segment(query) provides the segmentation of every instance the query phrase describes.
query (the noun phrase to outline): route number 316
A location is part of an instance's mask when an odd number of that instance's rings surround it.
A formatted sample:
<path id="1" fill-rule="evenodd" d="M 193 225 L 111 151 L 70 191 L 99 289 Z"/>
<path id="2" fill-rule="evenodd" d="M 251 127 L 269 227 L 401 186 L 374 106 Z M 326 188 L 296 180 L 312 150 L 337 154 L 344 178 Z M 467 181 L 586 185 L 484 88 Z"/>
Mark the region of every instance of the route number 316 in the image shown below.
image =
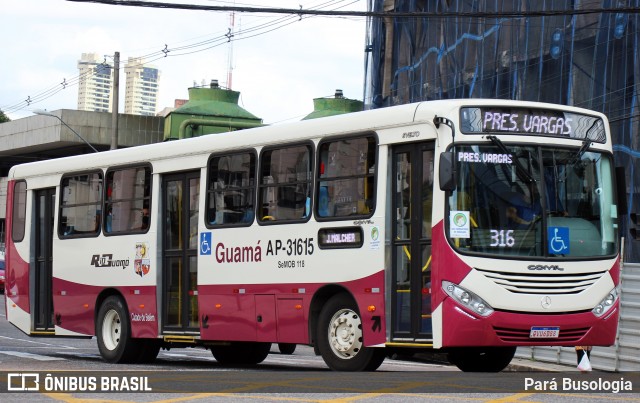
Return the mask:
<path id="1" fill-rule="evenodd" d="M 513 247 L 515 244 L 515 239 L 513 235 L 514 230 L 490 230 L 491 236 L 491 240 L 490 247 Z"/>

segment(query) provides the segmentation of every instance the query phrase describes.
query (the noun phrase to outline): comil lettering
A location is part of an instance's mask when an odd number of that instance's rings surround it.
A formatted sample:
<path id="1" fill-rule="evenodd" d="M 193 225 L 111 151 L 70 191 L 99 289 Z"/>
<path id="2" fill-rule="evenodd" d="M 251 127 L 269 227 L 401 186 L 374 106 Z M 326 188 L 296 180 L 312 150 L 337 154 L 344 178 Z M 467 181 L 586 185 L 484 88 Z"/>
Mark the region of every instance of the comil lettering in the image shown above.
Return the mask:
<path id="1" fill-rule="evenodd" d="M 528 270 L 537 271 L 564 271 L 564 268 L 560 267 L 557 265 L 530 265 L 526 267 Z"/>

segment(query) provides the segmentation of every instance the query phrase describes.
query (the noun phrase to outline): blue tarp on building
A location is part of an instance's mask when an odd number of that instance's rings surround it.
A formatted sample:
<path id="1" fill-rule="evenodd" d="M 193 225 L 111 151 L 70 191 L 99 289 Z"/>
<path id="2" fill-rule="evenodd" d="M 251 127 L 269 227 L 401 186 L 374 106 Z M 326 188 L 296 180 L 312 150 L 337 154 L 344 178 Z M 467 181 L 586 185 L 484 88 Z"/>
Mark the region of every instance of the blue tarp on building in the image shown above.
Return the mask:
<path id="1" fill-rule="evenodd" d="M 369 11 L 383 12 L 423 13 L 419 15 L 393 18 L 375 17 L 369 21 L 365 104 L 368 109 L 427 100 L 459 98 L 498 98 L 549 102 L 582 107 L 605 113 L 611 124 L 617 166 L 624 166 L 626 170 L 628 212 L 640 212 L 640 173 L 634 169 L 639 156 L 638 131 L 640 127 L 638 93 L 640 89 L 639 14 L 629 9 L 640 8 L 640 0 L 623 1 L 493 0 L 369 0 Z M 629 220 L 625 215 L 621 234 L 626 237 L 625 256 L 627 261 L 640 262 L 640 247 L 628 235 Z M 531 16 L 532 11 L 547 15 Z M 599 11 L 581 15 L 580 11 Z"/>

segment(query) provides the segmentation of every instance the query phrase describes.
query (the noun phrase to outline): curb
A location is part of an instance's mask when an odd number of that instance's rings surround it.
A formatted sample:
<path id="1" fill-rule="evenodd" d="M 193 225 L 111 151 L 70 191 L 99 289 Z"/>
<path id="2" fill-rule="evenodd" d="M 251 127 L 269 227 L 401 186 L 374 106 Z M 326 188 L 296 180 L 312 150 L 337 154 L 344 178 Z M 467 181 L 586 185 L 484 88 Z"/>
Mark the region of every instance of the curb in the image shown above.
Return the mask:
<path id="1" fill-rule="evenodd" d="M 577 367 L 566 365 L 562 365 L 531 360 L 514 358 L 504 371 L 511 372 L 579 372 Z"/>

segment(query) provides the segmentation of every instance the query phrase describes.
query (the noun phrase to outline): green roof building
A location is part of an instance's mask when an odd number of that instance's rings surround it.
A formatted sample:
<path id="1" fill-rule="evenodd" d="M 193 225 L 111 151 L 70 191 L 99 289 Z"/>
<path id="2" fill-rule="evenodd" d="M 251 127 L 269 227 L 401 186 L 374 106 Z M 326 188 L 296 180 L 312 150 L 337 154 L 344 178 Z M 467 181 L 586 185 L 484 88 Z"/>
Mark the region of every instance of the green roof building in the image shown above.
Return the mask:
<path id="1" fill-rule="evenodd" d="M 314 111 L 301 120 L 306 120 L 330 116 L 361 111 L 364 109 L 364 103 L 361 101 L 344 98 L 342 90 L 337 89 L 334 98 L 316 98 L 313 100 L 314 104 Z"/>
<path id="2" fill-rule="evenodd" d="M 226 132 L 255 127 L 262 125 L 262 119 L 257 117 L 238 105 L 240 92 L 219 88 L 217 80 L 213 80 L 209 88 L 195 87 L 189 88 L 189 101 L 185 104 L 168 114 L 165 120 L 164 131 L 164 140 L 174 140 L 200 136 L 208 134 Z"/>

